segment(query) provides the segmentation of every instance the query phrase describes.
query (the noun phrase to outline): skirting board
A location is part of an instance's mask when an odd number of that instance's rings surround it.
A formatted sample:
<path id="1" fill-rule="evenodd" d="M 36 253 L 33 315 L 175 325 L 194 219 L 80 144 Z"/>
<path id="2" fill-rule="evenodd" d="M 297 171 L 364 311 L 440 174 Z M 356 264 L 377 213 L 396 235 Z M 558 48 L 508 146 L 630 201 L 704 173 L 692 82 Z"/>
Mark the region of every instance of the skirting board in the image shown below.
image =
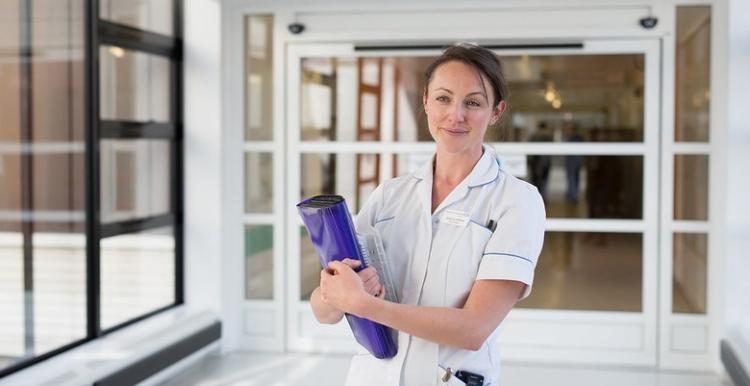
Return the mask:
<path id="1" fill-rule="evenodd" d="M 743 365 L 737 354 L 732 347 L 729 341 L 725 340 L 721 340 L 720 347 L 720 356 L 723 364 L 735 386 L 750 386 L 750 377 L 747 370 Z"/>
<path id="2" fill-rule="evenodd" d="M 95 382 L 93 386 L 127 386 L 134 385 L 142 381 L 187 357 L 191 354 L 214 342 L 219 340 L 221 336 L 221 323 L 217 321 L 183 340 L 175 343 L 117 372 Z"/>

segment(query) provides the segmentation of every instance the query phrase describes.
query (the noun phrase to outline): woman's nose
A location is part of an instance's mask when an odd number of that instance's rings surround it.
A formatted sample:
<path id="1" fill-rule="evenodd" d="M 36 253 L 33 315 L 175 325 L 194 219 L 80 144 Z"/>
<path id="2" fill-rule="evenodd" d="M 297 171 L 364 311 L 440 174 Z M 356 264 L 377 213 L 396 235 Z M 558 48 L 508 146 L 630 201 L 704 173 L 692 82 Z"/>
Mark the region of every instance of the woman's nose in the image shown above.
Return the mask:
<path id="1" fill-rule="evenodd" d="M 450 117 L 453 121 L 458 122 L 463 122 L 465 119 L 465 109 L 463 105 L 463 104 L 458 103 L 458 104 L 453 105 L 450 113 Z"/>

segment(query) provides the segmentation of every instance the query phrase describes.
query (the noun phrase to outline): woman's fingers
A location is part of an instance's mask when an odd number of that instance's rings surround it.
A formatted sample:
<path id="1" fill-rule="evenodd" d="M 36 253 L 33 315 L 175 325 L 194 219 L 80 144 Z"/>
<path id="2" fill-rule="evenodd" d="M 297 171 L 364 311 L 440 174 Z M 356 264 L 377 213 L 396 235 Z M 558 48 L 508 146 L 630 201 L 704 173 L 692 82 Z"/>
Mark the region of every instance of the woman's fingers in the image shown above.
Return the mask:
<path id="1" fill-rule="evenodd" d="M 380 290 L 380 284 L 376 282 L 373 281 L 365 283 L 365 291 L 369 294 L 376 296 Z"/>
<path id="2" fill-rule="evenodd" d="M 364 282 L 365 282 L 372 279 L 373 278 L 377 278 L 377 272 L 374 267 L 368 267 L 358 272 L 357 273 L 363 281 Z"/>
<path id="3" fill-rule="evenodd" d="M 385 297 L 385 289 L 381 284 L 378 294 L 375 296 L 382 299 L 386 298 Z"/>

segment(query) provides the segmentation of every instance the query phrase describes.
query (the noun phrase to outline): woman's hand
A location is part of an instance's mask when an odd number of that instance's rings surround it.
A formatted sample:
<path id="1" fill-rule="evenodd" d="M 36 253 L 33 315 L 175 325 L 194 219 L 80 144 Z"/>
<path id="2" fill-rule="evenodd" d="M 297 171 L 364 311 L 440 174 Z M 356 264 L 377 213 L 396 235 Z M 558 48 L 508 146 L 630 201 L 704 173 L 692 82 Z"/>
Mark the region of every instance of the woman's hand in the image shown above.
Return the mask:
<path id="1" fill-rule="evenodd" d="M 360 266 L 360 262 L 352 259 L 345 259 L 342 261 L 334 261 L 330 263 L 327 268 L 321 271 L 320 289 L 321 296 L 325 303 L 344 312 L 354 314 L 358 314 L 358 306 L 362 304 L 362 299 L 367 296 L 378 296 L 382 295 L 382 288 L 377 277 L 377 273 L 371 266 L 357 273 L 352 269 Z"/>
<path id="2" fill-rule="evenodd" d="M 364 289 L 368 294 L 379 297 L 384 295 L 384 288 L 379 281 L 378 273 L 374 267 L 370 266 L 358 272 L 357 273 L 364 285 Z M 354 269 L 358 268 L 361 264 L 360 261 L 347 258 L 341 262 Z"/>

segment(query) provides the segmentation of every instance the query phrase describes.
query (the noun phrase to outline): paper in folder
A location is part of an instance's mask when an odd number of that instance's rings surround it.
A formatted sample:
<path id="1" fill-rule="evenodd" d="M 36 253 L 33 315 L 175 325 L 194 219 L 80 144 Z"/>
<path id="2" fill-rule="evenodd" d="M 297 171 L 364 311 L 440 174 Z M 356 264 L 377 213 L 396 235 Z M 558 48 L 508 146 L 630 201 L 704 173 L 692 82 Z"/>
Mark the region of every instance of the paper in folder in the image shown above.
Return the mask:
<path id="1" fill-rule="evenodd" d="M 302 201 L 297 206 L 301 217 L 307 229 L 312 242 L 319 256 L 321 265 L 325 268 L 331 261 L 349 258 L 360 260 L 361 265 L 357 270 L 363 269 L 373 262 L 367 251 L 368 247 L 360 244 L 344 199 L 337 195 L 319 195 Z M 356 340 L 374 356 L 381 359 L 394 357 L 397 351 L 395 330 L 375 322 L 349 314 L 345 315 Z M 394 294 L 389 274 L 382 265 L 383 261 L 378 261 L 382 264 L 373 264 L 378 272 L 380 280 L 386 289 L 386 298 L 389 292 Z"/>

